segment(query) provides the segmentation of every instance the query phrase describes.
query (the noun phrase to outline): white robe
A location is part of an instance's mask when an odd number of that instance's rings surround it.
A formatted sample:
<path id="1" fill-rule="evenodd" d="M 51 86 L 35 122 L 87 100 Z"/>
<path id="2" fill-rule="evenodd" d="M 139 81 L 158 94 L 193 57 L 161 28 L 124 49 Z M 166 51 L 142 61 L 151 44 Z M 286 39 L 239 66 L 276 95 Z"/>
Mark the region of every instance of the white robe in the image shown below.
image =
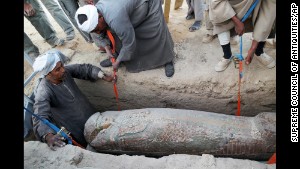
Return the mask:
<path id="1" fill-rule="evenodd" d="M 210 0 L 209 9 L 209 16 L 211 21 L 214 26 L 213 30 L 213 34 L 218 34 L 222 32 L 227 31 L 234 28 L 234 24 L 231 18 L 236 15 L 240 19 L 245 15 L 248 10 L 255 1 L 256 0 Z M 270 33 L 276 17 L 276 0 L 259 0 L 258 4 L 252 12 L 249 18 L 254 26 L 253 33 L 254 40 L 258 41 L 258 42 L 266 40 Z"/>

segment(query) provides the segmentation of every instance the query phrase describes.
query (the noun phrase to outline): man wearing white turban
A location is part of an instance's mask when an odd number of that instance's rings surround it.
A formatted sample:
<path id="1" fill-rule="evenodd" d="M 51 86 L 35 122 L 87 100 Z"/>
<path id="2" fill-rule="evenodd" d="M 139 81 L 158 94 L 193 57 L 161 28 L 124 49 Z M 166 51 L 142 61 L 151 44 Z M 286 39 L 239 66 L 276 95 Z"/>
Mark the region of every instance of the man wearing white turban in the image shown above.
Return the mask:
<path id="1" fill-rule="evenodd" d="M 80 90 L 76 84 L 73 78 L 76 78 L 85 80 L 89 80 L 93 82 L 100 78 L 108 82 L 113 82 L 113 76 L 107 75 L 98 67 L 88 64 L 72 64 L 64 66 L 66 60 L 66 56 L 56 49 L 48 51 L 36 58 L 33 67 L 35 72 L 40 72 L 42 76 L 39 83 L 34 92 L 35 96 L 33 108 L 35 114 L 53 123 L 59 128 L 64 127 L 71 133 L 72 139 L 84 147 L 86 147 L 87 143 L 84 137 L 84 127 L 85 123 L 90 116 L 97 112 L 91 104 L 86 97 Z M 52 150 L 56 146 L 60 147 L 66 144 L 58 138 L 61 136 L 55 135 L 54 131 L 38 119 L 33 116 L 33 130 L 37 139 L 48 144 L 48 145 Z"/>
<path id="2" fill-rule="evenodd" d="M 173 60 L 175 55 L 174 50 L 174 44 L 172 38 L 165 21 L 164 18 L 161 1 L 157 0 L 101 0 L 94 5 L 86 5 L 78 9 L 75 15 L 75 18 L 80 29 L 87 32 L 104 33 L 108 30 L 115 33 L 118 39 L 120 39 L 122 47 L 118 53 L 118 56 L 115 63 L 112 65 L 115 70 L 119 67 L 120 62 L 123 62 L 129 72 L 138 72 L 156 68 L 165 65 L 165 72 L 167 77 L 173 76 L 174 72 Z"/>

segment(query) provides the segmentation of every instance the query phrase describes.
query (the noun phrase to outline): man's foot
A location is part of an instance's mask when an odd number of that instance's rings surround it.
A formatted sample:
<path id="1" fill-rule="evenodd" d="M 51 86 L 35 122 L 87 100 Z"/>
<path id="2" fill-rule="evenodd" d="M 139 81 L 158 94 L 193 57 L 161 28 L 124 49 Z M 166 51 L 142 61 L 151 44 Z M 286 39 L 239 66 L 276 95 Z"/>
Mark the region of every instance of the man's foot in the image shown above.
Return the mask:
<path id="1" fill-rule="evenodd" d="M 257 58 L 259 61 L 261 63 L 265 66 L 270 69 L 274 67 L 275 67 L 276 64 L 274 59 L 270 56 L 265 53 L 263 53 L 259 56 L 257 56 Z"/>
<path id="2" fill-rule="evenodd" d="M 104 47 L 100 46 L 99 49 L 100 52 L 102 53 L 106 53 L 106 51 Z"/>
<path id="3" fill-rule="evenodd" d="M 95 42 L 91 39 L 89 39 L 85 41 L 88 43 L 93 43 Z"/>
<path id="4" fill-rule="evenodd" d="M 51 44 L 52 48 L 55 48 L 56 46 L 60 46 L 64 45 L 65 40 L 64 39 L 60 39 L 58 37 L 52 45 Z"/>
<path id="5" fill-rule="evenodd" d="M 69 41 L 73 40 L 75 37 L 75 33 L 76 32 L 72 31 L 68 33 L 66 37 L 66 40 Z"/>
<path id="6" fill-rule="evenodd" d="M 218 36 L 216 35 L 211 35 L 207 34 L 203 37 L 202 42 L 205 43 L 209 43 Z"/>
<path id="7" fill-rule="evenodd" d="M 186 20 L 190 20 L 195 18 L 196 17 L 192 14 L 190 14 L 186 16 Z"/>
<path id="8" fill-rule="evenodd" d="M 112 61 L 111 63 L 110 59 L 106 59 L 102 61 L 101 60 L 100 65 L 103 67 L 108 67 L 112 66 Z"/>
<path id="9" fill-rule="evenodd" d="M 34 60 L 41 54 L 38 52 L 29 52 L 28 55 L 31 59 L 32 61 L 36 61 Z"/>
<path id="10" fill-rule="evenodd" d="M 222 58 L 221 62 L 220 60 L 219 62 L 215 67 L 215 71 L 220 72 L 225 70 L 229 65 L 231 63 L 232 57 L 229 59 Z"/>
<path id="11" fill-rule="evenodd" d="M 170 62 L 165 64 L 165 73 L 167 77 L 172 77 L 175 71 L 174 68 L 173 62 L 172 61 Z"/>
<path id="12" fill-rule="evenodd" d="M 29 52 L 28 55 L 32 58 L 36 58 L 41 54 L 37 51 L 32 51 L 34 52 Z"/>
<path id="13" fill-rule="evenodd" d="M 201 21 L 195 21 L 194 23 L 189 29 L 190 32 L 194 32 L 194 31 L 199 29 L 201 25 Z"/>

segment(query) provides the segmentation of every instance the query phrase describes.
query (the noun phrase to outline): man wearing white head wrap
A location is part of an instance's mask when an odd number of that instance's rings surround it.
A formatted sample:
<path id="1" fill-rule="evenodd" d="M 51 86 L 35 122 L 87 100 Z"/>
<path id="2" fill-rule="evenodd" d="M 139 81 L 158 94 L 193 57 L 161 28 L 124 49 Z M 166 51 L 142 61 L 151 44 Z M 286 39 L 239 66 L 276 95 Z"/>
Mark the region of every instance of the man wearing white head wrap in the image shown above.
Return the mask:
<path id="1" fill-rule="evenodd" d="M 138 72 L 153 69 L 165 65 L 165 73 L 167 77 L 173 76 L 174 72 L 173 60 L 175 56 L 174 49 L 174 44 L 163 15 L 162 5 L 160 0 L 101 0 L 94 5 L 86 5 L 78 9 L 75 17 L 79 26 L 82 30 L 94 32 L 99 34 L 108 32 L 106 31 L 114 32 L 117 38 L 121 40 L 122 46 L 118 54 L 116 61 L 112 66 L 116 70 L 119 66 L 120 62 L 123 62 L 129 72 Z M 95 26 L 95 21 L 98 24 Z"/>
<path id="2" fill-rule="evenodd" d="M 51 50 L 40 56 L 36 59 L 33 65 L 35 71 L 40 71 L 42 74 L 40 81 L 34 92 L 35 96 L 35 101 L 33 107 L 35 114 L 53 123 L 58 127 L 65 127 L 70 132 L 73 139 L 85 148 L 87 144 L 83 134 L 85 121 L 93 114 L 97 112 L 86 97 L 80 90 L 76 84 L 73 78 L 88 80 L 93 82 L 101 78 L 106 81 L 111 82 L 113 81 L 113 77 L 102 72 L 100 68 L 89 64 L 72 64 L 64 66 L 66 56 L 56 49 L 55 50 Z M 43 142 L 46 142 L 52 150 L 56 146 L 60 147 L 66 144 L 58 138 L 60 137 L 50 128 L 38 119 L 33 116 L 33 130 L 37 139 Z"/>
<path id="3" fill-rule="evenodd" d="M 78 8 L 78 9 L 75 14 L 75 18 L 79 28 L 84 31 L 89 33 L 95 29 L 98 23 L 98 15 L 97 8 L 93 5 L 86 5 L 83 7 Z M 85 14 L 87 16 L 87 20 L 81 24 L 79 23 L 78 19 L 78 15 L 80 15 L 81 14 Z"/>
<path id="4" fill-rule="evenodd" d="M 62 61 L 60 62 L 64 63 L 67 57 L 66 57 L 59 51 L 55 49 L 48 51 L 36 58 L 36 59 L 33 65 L 33 68 L 35 72 L 41 72 L 41 76 L 44 77 L 50 72 L 54 69 L 57 63 L 57 62 Z"/>

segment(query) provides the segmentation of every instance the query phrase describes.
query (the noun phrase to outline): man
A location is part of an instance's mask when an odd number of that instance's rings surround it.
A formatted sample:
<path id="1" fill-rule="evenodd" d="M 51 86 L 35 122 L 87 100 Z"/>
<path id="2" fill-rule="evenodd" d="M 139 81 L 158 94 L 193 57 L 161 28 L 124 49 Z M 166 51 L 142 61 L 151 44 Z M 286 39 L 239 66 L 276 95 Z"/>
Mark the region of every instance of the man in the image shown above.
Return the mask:
<path id="1" fill-rule="evenodd" d="M 174 44 L 171 35 L 164 19 L 161 3 L 161 1 L 153 0 L 100 0 L 95 6 L 91 5 L 85 5 L 77 10 L 75 18 L 80 29 L 87 32 L 95 32 L 99 34 L 110 30 L 115 33 L 122 42 L 122 47 L 116 61 L 112 66 L 116 70 L 119 66 L 120 62 L 124 62 L 126 67 L 129 72 L 138 72 L 156 68 L 165 65 L 165 72 L 167 77 L 173 76 L 174 72 L 173 60 L 175 55 L 174 50 L 173 52 Z"/>
<path id="2" fill-rule="evenodd" d="M 117 58 L 120 51 L 122 47 L 122 43 L 121 41 L 115 32 L 111 31 L 111 34 L 113 38 L 113 42 L 110 40 L 107 34 L 103 32 L 99 34 L 95 33 L 91 33 L 92 36 L 94 40 L 96 46 L 99 47 L 99 51 L 101 51 L 101 53 L 107 53 L 108 58 L 100 62 L 100 65 L 103 67 L 108 67 L 112 66 L 112 63 L 110 58 Z M 112 45 L 114 42 L 114 54 L 112 51 L 113 45 Z"/>
<path id="3" fill-rule="evenodd" d="M 117 35 L 113 32 L 111 32 L 113 36 L 115 44 L 115 52 L 113 55 L 112 50 L 112 43 L 109 38 L 105 32 L 103 32 L 99 34 L 91 32 L 89 35 L 90 35 L 93 41 L 98 48 L 101 53 L 107 53 L 108 58 L 100 62 L 100 66 L 104 67 L 108 67 L 112 66 L 112 63 L 110 58 L 115 57 L 113 58 L 117 58 L 118 54 L 119 53 L 122 46 L 121 42 Z M 79 0 L 79 1 L 80 6 L 89 5 L 87 4 L 94 5 L 100 0 Z M 78 27 L 77 21 L 76 24 Z M 75 15 L 74 18 L 75 20 Z"/>
<path id="4" fill-rule="evenodd" d="M 87 33 L 78 28 L 78 26 L 75 19 L 75 13 L 79 7 L 79 1 L 77 0 L 58 0 L 58 2 L 65 13 L 69 19 L 76 28 L 78 31 L 82 36 L 85 40 L 85 41 L 89 43 L 93 43 L 93 40 L 90 34 Z"/>
<path id="5" fill-rule="evenodd" d="M 24 52 L 30 57 L 34 60 L 39 54 L 40 56 L 39 48 L 34 44 L 33 43 L 26 33 L 24 31 Z"/>
<path id="6" fill-rule="evenodd" d="M 209 43 L 217 37 L 217 34 L 213 35 L 213 25 L 210 20 L 209 17 L 209 8 L 210 0 L 205 0 L 204 3 L 204 17 L 206 29 L 206 33 L 203 38 L 202 41 L 204 43 Z M 233 45 L 237 45 L 238 43 L 238 39 L 236 35 L 232 37 L 230 37 L 230 44 Z"/>
<path id="7" fill-rule="evenodd" d="M 195 19 L 195 22 L 193 24 L 189 29 L 190 32 L 193 32 L 199 29 L 200 29 L 201 23 L 201 22 L 203 19 L 203 7 L 204 5 L 202 0 L 186 0 L 186 1 L 188 5 L 188 10 L 186 18 L 187 20 L 194 19 Z"/>
<path id="8" fill-rule="evenodd" d="M 224 53 L 223 59 L 215 66 L 215 72 L 224 71 L 228 66 L 230 64 L 233 57 L 232 56 L 230 45 L 230 29 L 235 28 L 236 35 L 242 36 L 245 31 L 245 24 L 240 20 L 244 16 L 251 6 L 256 0 L 239 0 L 235 1 L 221 0 L 211 0 L 209 7 L 209 16 L 211 21 L 214 26 L 213 30 L 213 34 L 217 34 Z M 247 21 L 253 22 L 248 25 L 253 25 L 253 37 L 252 44 L 245 59 L 245 64 L 248 65 L 250 64 L 255 53 L 257 60 L 269 69 L 275 67 L 275 60 L 264 52 L 263 49 L 265 42 L 269 35 L 276 17 L 276 0 L 260 0 L 251 14 L 252 18 L 251 16 Z"/>
<path id="9" fill-rule="evenodd" d="M 64 39 L 59 39 L 56 35 L 56 33 L 49 21 L 44 11 L 40 5 L 38 1 L 34 0 L 24 0 L 24 15 L 31 23 L 36 29 L 39 33 L 51 47 L 62 46 L 64 43 Z M 24 41 L 24 43 L 28 43 L 26 42 Z"/>
<path id="10" fill-rule="evenodd" d="M 206 33 L 203 38 L 202 41 L 204 43 L 209 43 L 214 39 L 218 36 L 217 35 L 213 35 L 213 26 L 209 18 L 209 1 L 211 0 L 204 0 L 204 17 L 206 29 Z"/>
<path id="11" fill-rule="evenodd" d="M 73 64 L 64 66 L 64 62 L 66 61 L 66 57 L 60 51 L 56 50 L 50 50 L 37 58 L 34 63 L 33 66 L 34 71 L 40 71 L 42 77 L 35 91 L 35 101 L 33 107 L 34 113 L 43 118 L 55 124 L 59 128 L 63 127 L 70 132 L 73 139 L 82 146 L 86 148 L 87 143 L 84 137 L 84 127 L 85 123 L 90 116 L 96 112 L 94 108 L 77 86 L 73 78 L 95 81 L 100 78 L 108 82 L 110 82 L 114 80 L 113 76 L 107 75 L 101 71 L 101 69 L 90 64 Z M 61 147 L 65 145 L 60 136 L 56 135 L 54 131 L 37 118 L 33 117 L 33 130 L 36 136 L 36 138 L 43 142 L 47 143 L 50 148 L 55 150 L 55 146 Z"/>
<path id="12" fill-rule="evenodd" d="M 75 38 L 75 34 L 74 29 L 69 19 L 67 18 L 62 9 L 56 0 L 41 0 L 41 1 L 46 8 L 55 20 L 63 30 L 67 36 L 66 35 L 66 40 L 69 41 L 73 40 Z"/>

